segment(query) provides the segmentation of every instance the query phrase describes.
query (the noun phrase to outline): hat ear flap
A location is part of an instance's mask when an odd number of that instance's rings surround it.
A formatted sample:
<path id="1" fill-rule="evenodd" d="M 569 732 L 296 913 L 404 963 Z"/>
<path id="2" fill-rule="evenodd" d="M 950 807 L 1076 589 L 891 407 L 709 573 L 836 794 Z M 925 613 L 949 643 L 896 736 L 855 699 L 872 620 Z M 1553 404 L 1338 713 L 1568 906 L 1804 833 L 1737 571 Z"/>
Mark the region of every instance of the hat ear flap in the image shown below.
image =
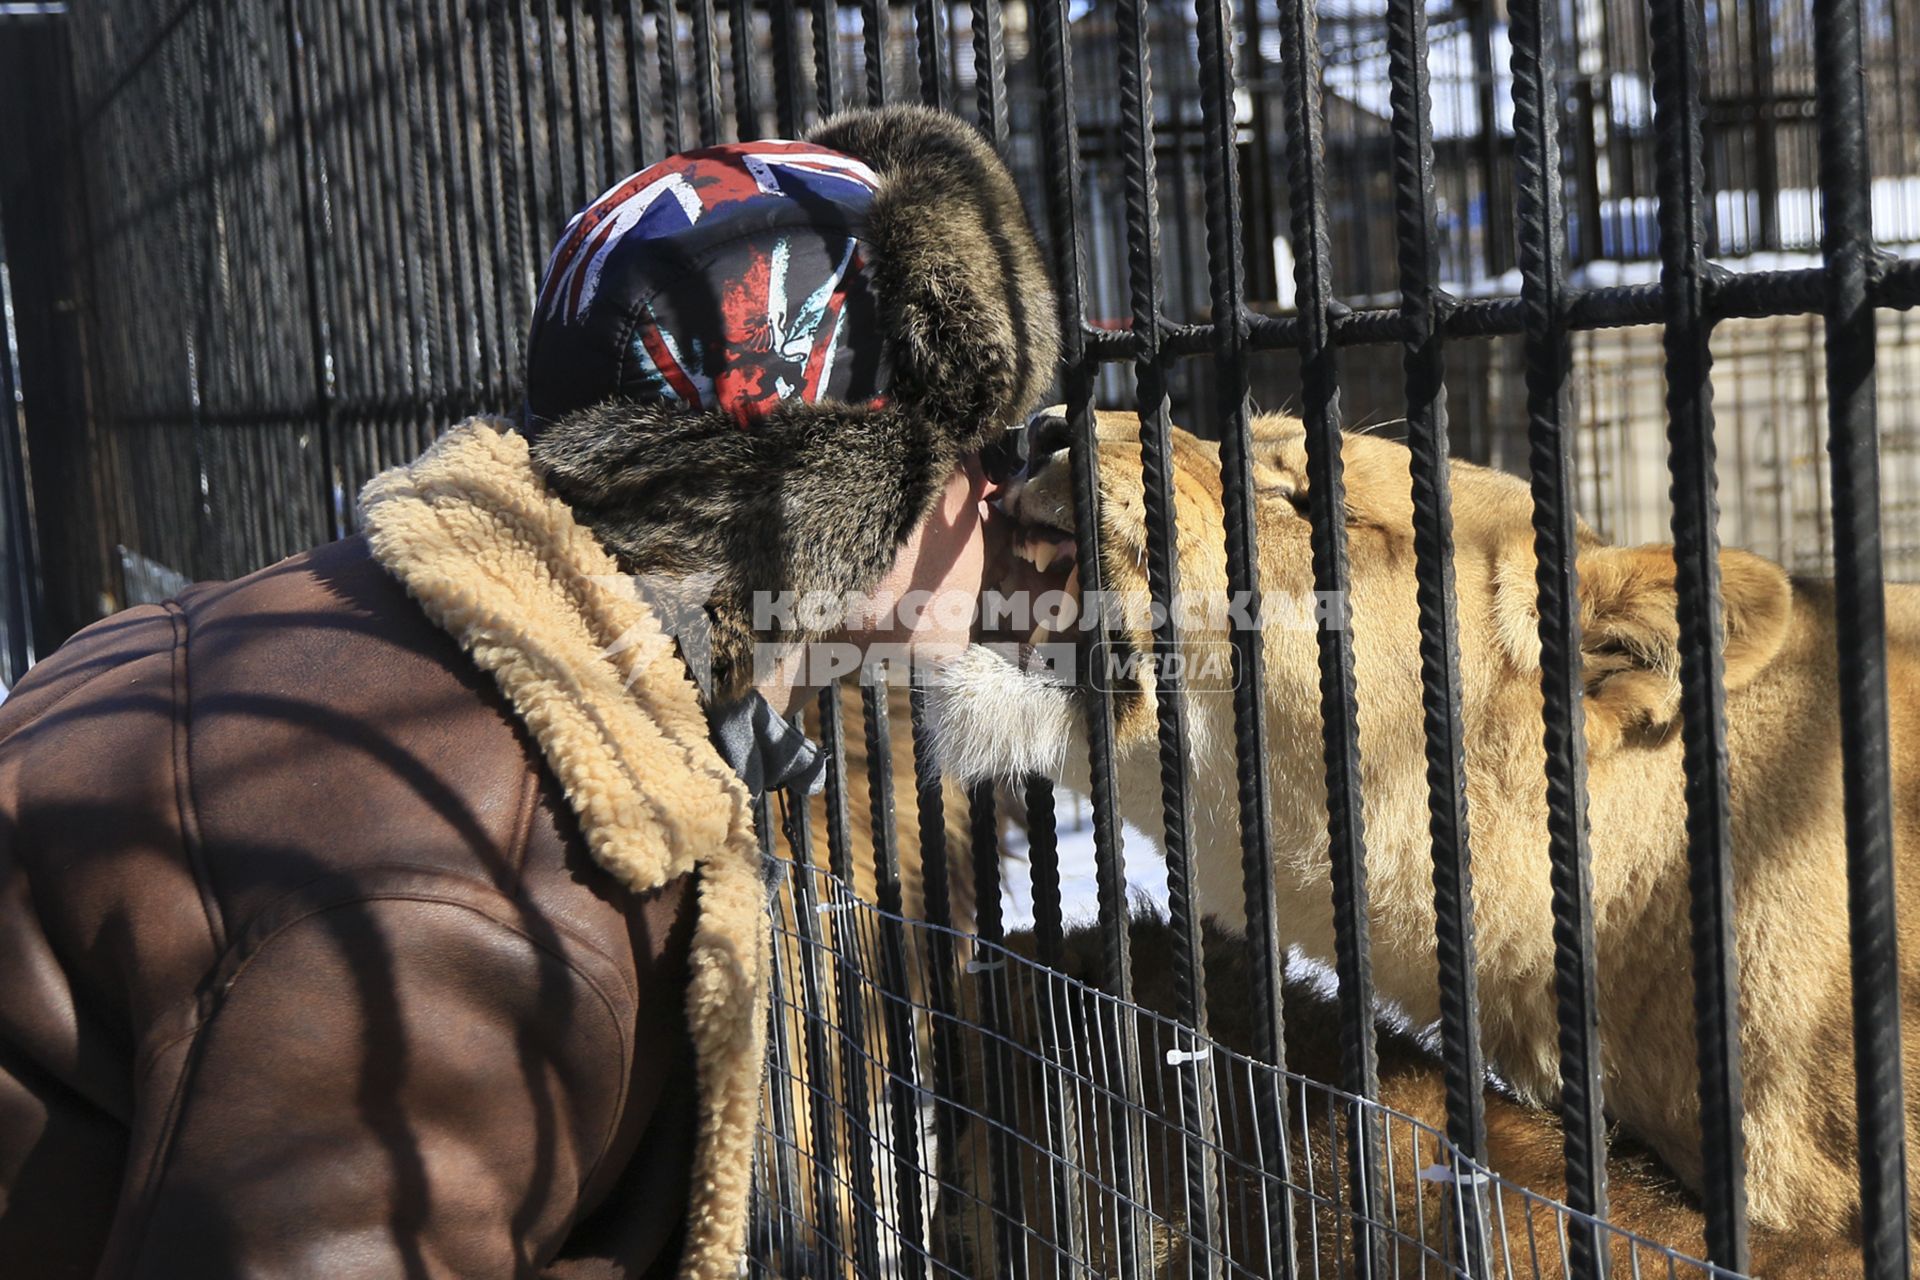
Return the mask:
<path id="1" fill-rule="evenodd" d="M 694 671 L 710 653 L 711 681 L 699 681 L 715 701 L 743 694 L 753 683 L 756 646 L 817 642 L 837 628 L 802 602 L 821 593 L 838 600 L 868 592 L 892 566 L 903 543 L 926 517 L 958 461 L 951 443 L 919 415 L 904 410 L 785 401 L 748 432 L 727 414 L 662 403 L 609 402 L 562 417 L 532 441 L 532 460 L 549 489 L 568 503 L 669 625 Z"/>
<path id="2" fill-rule="evenodd" d="M 901 106 L 834 117 L 812 132 L 808 141 L 856 156 L 875 170 L 881 181 L 868 215 L 866 239 L 874 250 L 873 276 L 890 345 L 894 399 L 933 417 L 951 433 L 957 452 L 971 452 L 1017 419 L 1050 388 L 1056 373 L 1060 319 L 1048 271 L 1009 173 L 982 135 L 960 118 L 921 107 Z"/>

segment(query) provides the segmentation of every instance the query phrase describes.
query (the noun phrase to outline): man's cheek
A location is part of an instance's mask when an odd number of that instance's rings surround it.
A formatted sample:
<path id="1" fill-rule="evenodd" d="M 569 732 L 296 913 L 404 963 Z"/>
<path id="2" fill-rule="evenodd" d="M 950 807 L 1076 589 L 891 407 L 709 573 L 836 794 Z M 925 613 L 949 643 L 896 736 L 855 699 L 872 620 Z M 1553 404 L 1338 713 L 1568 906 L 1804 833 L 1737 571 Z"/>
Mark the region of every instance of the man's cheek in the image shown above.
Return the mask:
<path id="1" fill-rule="evenodd" d="M 965 637 L 971 633 L 979 601 L 979 584 L 976 578 L 970 586 L 952 583 L 937 594 L 929 606 L 923 627 L 945 637 Z"/>

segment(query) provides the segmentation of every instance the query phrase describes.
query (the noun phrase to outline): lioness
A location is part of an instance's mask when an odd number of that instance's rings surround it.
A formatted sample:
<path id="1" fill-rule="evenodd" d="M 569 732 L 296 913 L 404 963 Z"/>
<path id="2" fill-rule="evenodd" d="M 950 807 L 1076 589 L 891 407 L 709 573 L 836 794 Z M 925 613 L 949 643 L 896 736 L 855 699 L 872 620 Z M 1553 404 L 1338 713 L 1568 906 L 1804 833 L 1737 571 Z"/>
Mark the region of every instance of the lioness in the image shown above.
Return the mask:
<path id="1" fill-rule="evenodd" d="M 1755 1222 L 1825 1232 L 1856 1227 L 1857 1181 L 1849 966 L 1832 589 L 1740 550 L 1721 555 L 1750 1203 Z M 1694 1188 L 1701 1178 L 1672 548 L 1610 546 L 1583 527 L 1579 551 L 1594 900 L 1606 1106 Z M 1488 1058 L 1527 1100 L 1546 1106 L 1557 1096 L 1558 1076 L 1536 601 L 1528 487 L 1516 478 L 1458 461 L 1451 472 L 1482 1025 Z M 1424 1024 L 1439 1016 L 1407 448 L 1384 438 L 1347 434 L 1343 448 L 1374 969 L 1379 991 Z M 1255 475 L 1261 585 L 1293 618 L 1264 630 L 1276 882 L 1284 939 L 1327 961 L 1334 950 L 1316 660 L 1303 428 L 1277 415 L 1258 420 Z M 976 646 L 949 668 L 937 703 L 949 776 L 1037 771 L 1086 785 L 1080 689 L 1011 662 L 1004 648 Z M 1244 929 L 1224 617 L 1187 628 L 1199 909 Z M 1890 587 L 1887 601 L 1899 893 L 1909 902 L 1920 844 L 1920 589 Z M 1053 435 L 1003 501 L 1022 528 L 1022 558 L 1008 588 L 1075 588 L 1072 502 L 1063 431 Z M 1100 415 L 1103 569 L 1108 590 L 1145 596 L 1145 533 L 1137 426 L 1131 415 Z M 1174 432 L 1179 566 L 1186 594 L 1226 592 L 1217 446 Z M 1160 826 L 1152 671 L 1115 681 L 1121 807 L 1146 831 Z M 1903 990 L 1920 994 L 1920 916 L 1902 910 Z M 1119 653 L 1146 651 L 1145 618 L 1133 617 L 1112 637 Z M 1920 1016 L 1905 1021 L 1909 1059 Z"/>

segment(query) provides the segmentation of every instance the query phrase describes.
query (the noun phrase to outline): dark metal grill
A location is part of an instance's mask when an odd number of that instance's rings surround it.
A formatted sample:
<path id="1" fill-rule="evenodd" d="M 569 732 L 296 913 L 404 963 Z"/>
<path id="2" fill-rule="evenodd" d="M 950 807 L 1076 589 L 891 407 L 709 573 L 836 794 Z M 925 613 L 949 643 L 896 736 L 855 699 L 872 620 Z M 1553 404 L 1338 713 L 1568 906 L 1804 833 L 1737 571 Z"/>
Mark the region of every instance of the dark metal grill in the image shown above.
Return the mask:
<path id="1" fill-rule="evenodd" d="M 1352 634 L 1317 632 L 1338 977 L 1330 1081 L 1289 1071 L 1291 985 L 1272 873 L 1273 795 L 1260 633 L 1233 631 L 1235 777 L 1193 777 L 1188 698 L 1171 674 L 1158 685 L 1159 794 L 1171 948 L 1164 1008 L 1139 999 L 1110 697 L 1090 701 L 1093 939 L 1067 928 L 1052 786 L 949 795 L 928 751 L 924 689 L 910 695 L 918 851 L 899 846 L 893 773 L 876 767 L 856 798 L 838 694 L 823 695 L 814 724 L 833 752 L 820 837 L 803 796 L 780 798 L 791 870 L 775 908 L 776 970 L 752 1264 L 768 1275 L 1291 1274 L 1420 1274 L 1601 1276 L 1620 1264 L 1735 1274 L 1749 1267 L 1716 477 L 1746 467 L 1746 375 L 1716 423 L 1714 356 L 1736 324 L 1825 324 L 1802 397 L 1770 400 L 1777 480 L 1824 411 L 1831 471 L 1810 499 L 1780 497 L 1781 559 L 1833 564 L 1838 609 L 1864 1249 L 1869 1276 L 1905 1277 L 1909 1256 L 1883 578 L 1920 572 L 1920 493 L 1881 488 L 1883 461 L 1920 458 L 1912 428 L 1882 429 L 1878 312 L 1920 303 L 1920 260 L 1876 248 L 1875 212 L 1919 241 L 1911 0 L 1565 6 L 1536 0 L 1227 2 L 915 0 L 908 16 L 882 0 L 424 0 L 392 8 L 362 0 L 108 1 L 0 35 L 0 106 L 31 102 L 72 157 L 57 173 L 0 170 L 7 247 L 34 258 L 34 310 L 0 361 L 9 676 L 32 655 L 18 617 L 39 613 L 44 640 L 178 576 L 227 577 L 351 529 L 358 487 L 465 413 L 513 409 L 539 252 L 572 210 L 621 174 L 686 145 L 796 131 L 841 105 L 911 99 L 975 115 L 1027 186 L 1058 268 L 1083 587 L 1101 588 L 1094 402 L 1131 402 L 1141 427 L 1149 585 L 1162 606 L 1179 596 L 1170 424 L 1176 419 L 1220 441 L 1228 586 L 1259 601 L 1251 403 L 1291 396 L 1306 427 L 1315 589 L 1348 589 L 1341 428 L 1391 412 L 1410 448 L 1424 741 L 1437 924 L 1444 1125 L 1382 1106 Z M 1707 1267 L 1610 1227 L 1576 565 L 1579 518 L 1636 487 L 1594 416 L 1600 331 L 1618 331 L 1628 370 L 1661 343 L 1677 578 Z M 1481 1043 L 1450 484 L 1449 395 L 1477 406 L 1466 455 L 1523 460 L 1533 499 L 1565 1158 L 1563 1207 L 1492 1174 Z M 1242 1055 L 1209 1022 L 1218 977 L 1195 901 L 1194 809 L 1199 788 L 1235 798 L 1248 925 L 1231 977 L 1245 984 Z M 1017 810 L 1033 869 L 1032 936 L 1002 927 L 1002 811 Z M 21 366 L 48 600 L 35 593 L 12 378 Z M 1791 212 L 1818 194 L 1818 263 L 1779 258 L 1730 272 L 1715 254 L 1813 250 Z M 869 690 L 861 729 L 867 760 L 890 761 L 898 711 Z M 1377 61 L 1384 48 L 1387 112 L 1369 115 L 1357 83 Z M 1596 285 L 1595 263 L 1657 259 L 1658 273 Z M 955 863 L 947 815 L 965 805 L 970 867 Z M 80 337 L 64 340 L 51 301 L 71 299 Z M 865 799 L 873 843 L 857 848 L 850 815 Z M 1152 636 L 1162 654 L 1181 642 L 1169 609 Z M 1438 71 L 1436 34 L 1473 66 Z M 1914 389 L 1890 379 L 1903 422 Z"/>

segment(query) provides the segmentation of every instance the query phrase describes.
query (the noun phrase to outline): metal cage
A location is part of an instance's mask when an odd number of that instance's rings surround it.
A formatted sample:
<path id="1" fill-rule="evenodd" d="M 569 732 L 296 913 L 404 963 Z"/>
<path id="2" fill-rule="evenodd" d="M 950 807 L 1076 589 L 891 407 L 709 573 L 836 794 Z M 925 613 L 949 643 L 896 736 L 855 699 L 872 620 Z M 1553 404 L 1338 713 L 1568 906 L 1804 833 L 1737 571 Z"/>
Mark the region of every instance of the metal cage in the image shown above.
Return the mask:
<path id="1" fill-rule="evenodd" d="M 970 115 L 1009 157 L 1043 220 L 1060 287 L 1082 564 L 1098 566 L 1093 403 L 1138 409 L 1154 596 L 1174 593 L 1169 425 L 1175 419 L 1221 441 L 1229 585 L 1257 593 L 1248 406 L 1291 399 L 1306 425 L 1317 589 L 1347 588 L 1340 429 L 1389 416 L 1410 447 L 1440 983 L 1438 1123 L 1382 1105 L 1351 635 L 1318 632 L 1337 948 L 1323 1076 L 1290 1071 L 1291 986 L 1267 861 L 1273 813 L 1256 633 L 1236 630 L 1235 777 L 1192 777 L 1182 690 L 1164 680 L 1158 705 L 1167 901 L 1162 1008 L 1142 1002 L 1120 827 L 1111 706 L 1095 698 L 1089 726 L 1097 924 L 1066 928 L 1050 785 L 953 797 L 917 752 L 918 889 L 904 881 L 891 772 L 833 773 L 817 840 L 802 797 L 775 797 L 761 830 L 792 862 L 774 903 L 775 987 L 750 1265 L 766 1275 L 1550 1275 L 1745 1270 L 1748 1264 L 1718 554 L 1725 521 L 1715 477 L 1773 458 L 1765 492 L 1782 559 L 1832 571 L 1838 607 L 1864 1255 L 1873 1278 L 1909 1274 L 1883 578 L 1920 569 L 1916 491 L 1882 490 L 1920 455 L 1908 428 L 1882 430 L 1876 371 L 1888 371 L 1888 422 L 1910 420 L 1902 311 L 1920 301 L 1920 261 L 1876 244 L 1920 240 L 1912 0 L 1609 3 L 1229 0 L 856 0 L 102 0 L 0 26 L 5 215 L 39 552 L 42 642 L 185 577 L 229 576 L 352 529 L 357 488 L 465 413 L 513 409 L 539 252 L 571 211 L 628 170 L 695 142 L 793 131 L 843 105 L 910 98 Z M 1608 524 L 1669 523 L 1677 551 L 1707 1265 L 1609 1227 L 1573 551 L 1579 509 Z M 1564 1136 L 1563 1205 L 1492 1174 L 1480 1036 L 1447 463 L 1455 434 L 1463 453 L 1524 472 L 1533 495 Z M 1236 804 L 1248 884 L 1240 1047 L 1213 1034 L 1207 933 L 1193 911 L 1192 802 L 1202 786 Z M 1000 810 L 1017 801 L 1036 888 L 1031 936 L 1002 928 Z M 1666 433 L 1665 473 L 1620 408 L 1643 383 Z M 1775 388 L 1736 376 L 1716 424 L 1715 375 L 1755 358 L 1779 381 L 1785 342 L 1802 372 Z M 889 698 L 865 696 L 866 758 L 891 760 Z M 837 757 L 853 737 L 831 692 L 814 720 Z M 965 812 L 971 865 L 956 871 L 940 832 Z M 848 809 L 866 804 L 873 849 L 853 848 Z M 29 109 L 41 143 L 14 148 Z M 952 908 L 971 884 L 971 928 Z"/>
<path id="2" fill-rule="evenodd" d="M 997 944 L 876 906 L 826 867 L 788 861 L 777 897 L 766 1119 L 758 1143 L 748 1274 L 769 1277 L 910 1276 L 975 1278 L 1120 1274 L 1337 1277 L 1351 1273 L 1364 1235 L 1387 1275 L 1522 1278 L 1571 1275 L 1575 1238 L 1593 1239 L 1621 1275 L 1681 1277 L 1734 1276 L 1669 1245 L 1592 1218 L 1473 1161 L 1432 1124 L 1310 1077 L 1233 1051 L 1160 1010 L 1102 993 L 1089 969 L 1073 977 L 1036 960 L 1031 933 Z M 1257 1109 L 1286 1099 L 1282 1151 L 1268 1160 Z M 963 975 L 950 1009 L 936 1010 L 924 994 L 942 964 Z M 1133 932 L 1150 946 L 1175 941 L 1165 919 L 1135 916 Z M 1189 1089 L 1215 1099 L 1197 1132 L 1182 1115 L 1181 1094 Z M 1365 1133 L 1375 1167 L 1355 1175 L 1350 1138 Z M 1290 993 L 1332 1018 L 1328 994 L 1298 986 Z M 1214 938 L 1216 959 L 1239 959 L 1239 941 Z M 1097 927 L 1085 926 L 1073 942 L 1097 944 Z M 1370 1179 L 1380 1188 L 1373 1202 L 1358 1199 Z M 1120 1252 L 1129 1238 L 1139 1252 L 1131 1264 Z"/>

